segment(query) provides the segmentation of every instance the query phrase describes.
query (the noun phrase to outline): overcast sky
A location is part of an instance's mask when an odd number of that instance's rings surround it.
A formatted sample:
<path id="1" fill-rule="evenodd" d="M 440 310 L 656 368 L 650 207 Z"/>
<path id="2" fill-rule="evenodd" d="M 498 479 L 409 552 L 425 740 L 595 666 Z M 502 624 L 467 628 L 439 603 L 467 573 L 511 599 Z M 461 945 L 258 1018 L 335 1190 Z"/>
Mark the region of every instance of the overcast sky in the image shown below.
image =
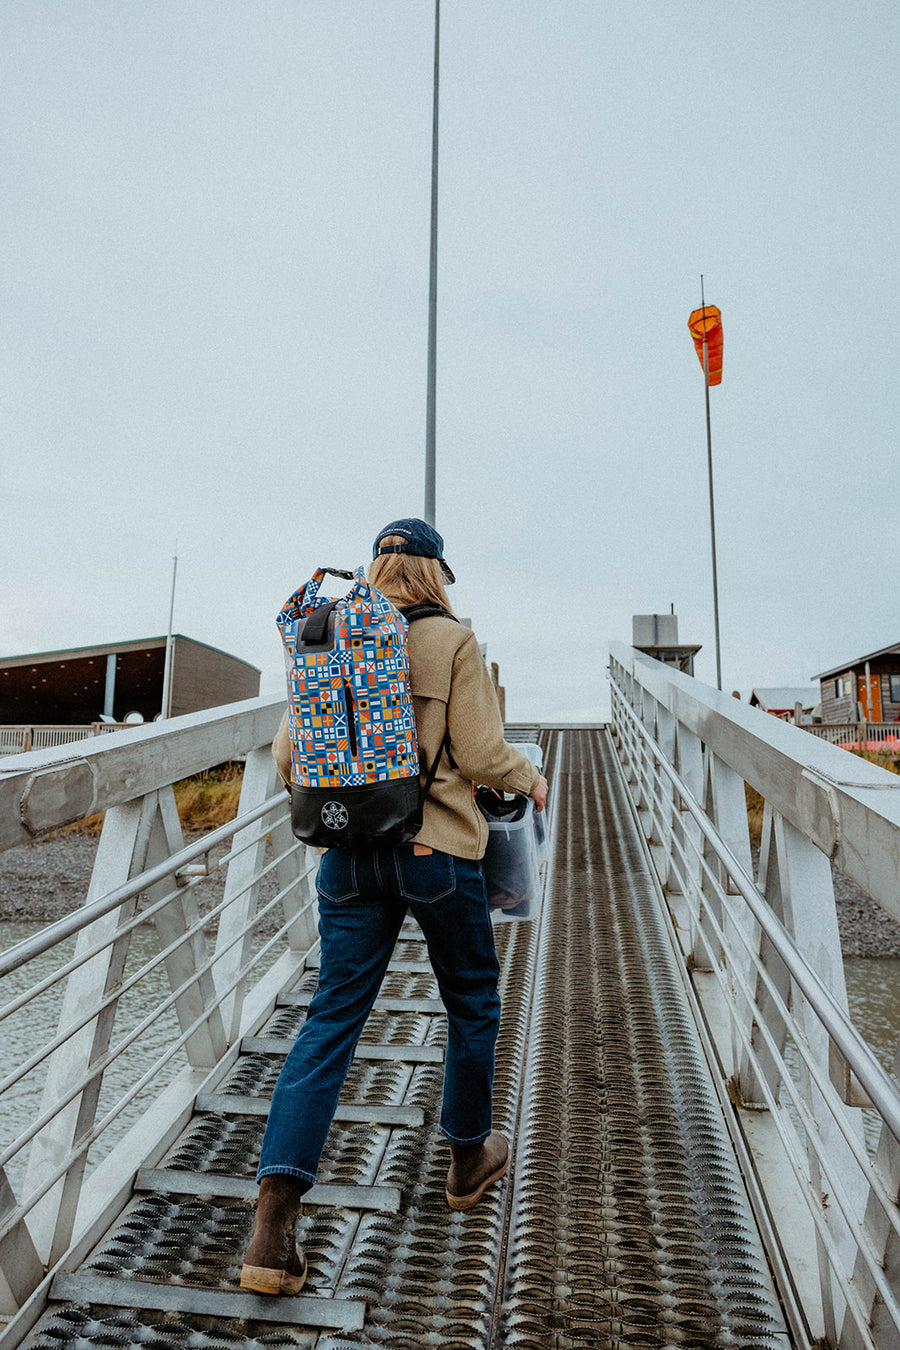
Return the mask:
<path id="1" fill-rule="evenodd" d="M 500 664 L 511 719 L 573 720 L 606 714 L 606 641 L 631 639 L 631 614 L 677 610 L 682 640 L 703 643 L 696 674 L 715 683 L 703 383 L 686 324 L 701 292 L 724 313 L 724 383 L 711 391 L 724 688 L 804 683 L 815 672 L 900 639 L 897 573 L 898 276 L 897 179 L 899 7 L 895 0 L 749 0 L 443 0 L 442 15 L 437 524 L 459 582 L 450 595 Z M 275 613 L 318 564 L 350 566 L 369 560 L 372 534 L 392 517 L 423 513 L 433 4 L 427 0 L 5 0 L 0 8 L 0 402 L 4 486 L 0 655 L 164 634 L 175 540 L 180 554 L 174 628 L 261 666 L 265 693 L 284 680 Z"/>

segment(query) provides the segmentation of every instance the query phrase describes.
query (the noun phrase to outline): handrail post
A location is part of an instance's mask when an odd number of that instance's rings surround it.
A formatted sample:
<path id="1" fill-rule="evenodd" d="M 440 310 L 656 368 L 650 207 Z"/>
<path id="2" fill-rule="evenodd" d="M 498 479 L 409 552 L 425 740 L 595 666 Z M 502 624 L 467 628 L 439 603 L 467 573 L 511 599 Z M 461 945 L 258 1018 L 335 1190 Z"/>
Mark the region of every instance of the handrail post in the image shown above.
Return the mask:
<path id="1" fill-rule="evenodd" d="M 156 793 L 114 808 L 107 813 L 85 902 L 104 895 L 143 870 L 156 804 Z M 46 1174 L 93 1125 L 103 1076 L 99 1073 L 84 1091 L 48 1123 L 32 1142 L 23 1190 L 25 1196 L 38 1187 Z M 50 1056 L 39 1112 L 53 1108 L 72 1080 L 86 1072 L 109 1048 L 117 1009 L 114 1002 Z M 83 1154 L 66 1175 L 32 1210 L 28 1226 L 41 1259 L 52 1262 L 66 1249 L 74 1226 L 85 1163 Z M 92 958 L 68 977 L 58 1023 L 60 1033 L 79 1020 L 87 1008 L 96 1005 L 98 990 L 109 994 L 121 980 L 130 939 L 130 932 Z M 137 902 L 135 898 L 94 922 L 79 934 L 75 953 L 88 950 L 106 937 L 115 938 L 116 930 L 132 917 Z"/>
<path id="2" fill-rule="evenodd" d="M 688 935 L 688 950 L 692 955 L 696 952 L 698 941 L 691 897 L 699 894 L 701 875 L 700 857 L 702 842 L 699 826 L 690 814 L 686 804 L 679 795 L 673 795 L 672 851 L 665 883 L 667 894 L 674 897 L 685 896 L 685 906 L 681 913 Z M 677 720 L 675 726 L 673 766 L 695 799 L 702 800 L 704 767 L 701 741 L 696 735 Z"/>
<path id="3" fill-rule="evenodd" d="M 708 968 L 712 960 L 726 968 L 732 1008 L 730 1020 L 732 1055 L 732 1072 L 737 1074 L 742 1054 L 741 1031 L 752 1026 L 752 1014 L 739 994 L 739 987 L 751 978 L 753 963 L 751 952 L 758 948 L 759 939 L 758 926 L 745 906 L 738 904 L 727 914 L 704 868 L 701 886 L 703 902 L 700 925 L 705 940 L 698 939 L 694 952 L 697 968 Z M 706 812 L 733 856 L 748 874 L 752 875 L 752 859 L 744 780 L 707 747 L 704 770 Z M 725 869 L 708 844 L 704 849 L 705 862 L 726 895 L 740 895 Z M 722 931 L 728 948 L 727 957 L 710 921 L 713 916 Z"/>
<path id="4" fill-rule="evenodd" d="M 185 935 L 198 924 L 200 916 L 197 902 L 192 890 L 181 890 L 153 918 L 161 950 L 179 944 L 164 960 L 171 990 L 182 989 L 174 1005 L 180 1029 L 184 1031 L 206 1013 L 205 1018 L 184 1044 L 189 1064 L 197 1068 L 213 1067 L 227 1048 L 212 971 L 202 969 L 207 961 L 206 942 L 203 931 L 194 931 L 189 939 Z M 169 786 L 160 790 L 146 861 L 146 866 L 152 866 L 170 857 L 184 845 L 173 789 Z M 172 891 L 172 878 L 168 878 L 147 889 L 145 896 L 151 904 Z"/>
<path id="5" fill-rule="evenodd" d="M 286 893 L 282 903 L 282 911 L 289 924 L 286 934 L 288 945 L 294 951 L 306 953 L 317 940 L 315 875 L 317 868 L 317 859 L 313 849 L 299 844 L 293 835 L 289 818 L 285 818 L 271 829 L 271 841 L 273 852 L 282 860 L 276 865 L 275 874 L 279 889 Z"/>
<path id="6" fill-rule="evenodd" d="M 863 1230 L 880 1261 L 892 1289 L 900 1288 L 900 1241 L 874 1191 L 870 1188 L 863 1223 Z M 889 1345 L 897 1332 L 878 1294 L 864 1260 L 858 1254 L 853 1276 L 864 1304 L 871 1310 L 870 1323 L 874 1342 L 879 1345 Z M 882 1126 L 874 1166 L 890 1196 L 900 1195 L 900 1145 L 886 1126 Z M 851 1318 L 847 1314 L 839 1345 L 853 1347 L 860 1344 Z M 893 1061 L 893 1077 L 900 1081 L 900 1044 Z"/>
<path id="7" fill-rule="evenodd" d="M 225 989 L 245 966 L 253 943 L 252 920 L 257 909 L 259 890 L 259 873 L 264 865 L 267 845 L 266 832 L 258 821 L 235 833 L 225 882 L 224 901 L 227 906 L 219 924 L 215 949 L 223 953 L 215 966 L 217 986 Z M 247 812 L 267 800 L 276 790 L 278 779 L 270 746 L 266 745 L 253 750 L 246 757 L 238 814 Z M 221 1009 L 226 1041 L 231 1046 L 239 1035 L 246 983 L 242 979 L 233 991 L 222 999 Z"/>
<path id="8" fill-rule="evenodd" d="M 806 959 L 846 1012 L 847 1001 L 830 862 L 803 834 L 767 805 L 764 821 L 759 868 L 759 889 Z M 843 1178 L 849 1201 L 862 1221 L 867 1193 L 862 1176 L 853 1165 L 852 1155 L 818 1089 L 811 1082 L 808 1069 L 802 1064 L 799 1072 L 804 1096 L 818 1129 L 815 1148 L 810 1140 L 807 1151 L 810 1183 L 813 1194 L 820 1197 L 822 1215 L 847 1270 L 853 1266 L 858 1243 L 825 1192 L 820 1157 L 834 1174 Z M 764 938 L 760 951 L 766 970 L 788 1004 L 812 1056 L 827 1078 L 829 1069 L 829 1036 L 800 991 L 796 989 L 769 941 Z M 843 1300 L 837 1292 L 823 1241 L 817 1229 L 816 1242 L 827 1341 L 835 1346 L 843 1312 Z M 769 1054 L 757 1034 L 754 1038 L 760 1063 L 776 1095 L 779 1081 Z M 756 1000 L 762 1021 L 780 1022 L 770 996 L 759 981 Z M 864 1138 L 859 1108 L 844 1107 L 848 1123 L 860 1141 Z M 754 1092 L 752 1071 L 746 1061 L 742 1068 L 742 1083 L 750 1095 Z M 781 1022 L 779 1034 L 783 1046 L 788 1031 Z"/>

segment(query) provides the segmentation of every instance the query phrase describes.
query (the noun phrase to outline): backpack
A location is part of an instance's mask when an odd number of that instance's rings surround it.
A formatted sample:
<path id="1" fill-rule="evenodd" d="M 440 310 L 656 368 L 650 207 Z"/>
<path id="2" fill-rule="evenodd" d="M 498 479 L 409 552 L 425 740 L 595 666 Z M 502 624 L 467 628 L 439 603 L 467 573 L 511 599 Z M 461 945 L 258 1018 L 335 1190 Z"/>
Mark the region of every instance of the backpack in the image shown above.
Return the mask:
<path id="1" fill-rule="evenodd" d="M 450 736 L 445 736 L 423 789 L 409 676 L 407 641 L 408 623 L 434 614 L 452 617 L 441 606 L 425 603 L 399 610 L 366 580 L 362 566 L 353 572 L 322 567 L 289 598 L 277 619 L 285 650 L 292 758 L 290 793 L 293 834 L 305 843 L 325 847 L 408 843 L 421 829 L 423 806 Z M 355 581 L 347 597 L 331 600 L 318 595 L 325 573 Z"/>

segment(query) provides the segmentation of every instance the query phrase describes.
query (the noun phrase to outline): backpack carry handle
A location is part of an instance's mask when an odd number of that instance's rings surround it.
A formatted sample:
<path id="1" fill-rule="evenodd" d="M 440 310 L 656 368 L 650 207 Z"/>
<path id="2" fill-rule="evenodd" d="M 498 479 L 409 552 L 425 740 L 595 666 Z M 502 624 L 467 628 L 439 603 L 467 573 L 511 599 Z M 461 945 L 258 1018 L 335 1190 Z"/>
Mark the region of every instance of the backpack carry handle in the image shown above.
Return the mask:
<path id="1" fill-rule="evenodd" d="M 325 576 L 330 574 L 346 580 L 351 580 L 359 574 L 353 571 L 324 567 L 319 567 L 314 573 L 311 579 L 297 594 L 302 594 L 304 606 L 313 606 L 317 598 L 320 586 Z"/>

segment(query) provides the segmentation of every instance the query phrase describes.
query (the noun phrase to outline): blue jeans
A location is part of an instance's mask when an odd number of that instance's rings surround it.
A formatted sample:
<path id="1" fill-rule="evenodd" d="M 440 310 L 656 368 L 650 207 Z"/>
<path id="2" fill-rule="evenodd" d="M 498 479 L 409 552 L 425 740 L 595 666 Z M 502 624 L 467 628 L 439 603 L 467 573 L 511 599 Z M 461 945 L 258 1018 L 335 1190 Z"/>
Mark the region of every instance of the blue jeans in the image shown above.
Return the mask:
<path id="1" fill-rule="evenodd" d="M 317 876 L 321 962 L 317 991 L 275 1087 L 257 1175 L 286 1174 L 314 1183 L 318 1162 L 357 1043 L 381 985 L 407 909 L 421 926 L 449 1020 L 440 1129 L 453 1143 L 479 1143 L 490 1134 L 494 1053 L 500 1019 L 499 972 L 481 864 L 435 851 L 419 857 L 410 845 L 328 850 L 321 860 Z"/>

